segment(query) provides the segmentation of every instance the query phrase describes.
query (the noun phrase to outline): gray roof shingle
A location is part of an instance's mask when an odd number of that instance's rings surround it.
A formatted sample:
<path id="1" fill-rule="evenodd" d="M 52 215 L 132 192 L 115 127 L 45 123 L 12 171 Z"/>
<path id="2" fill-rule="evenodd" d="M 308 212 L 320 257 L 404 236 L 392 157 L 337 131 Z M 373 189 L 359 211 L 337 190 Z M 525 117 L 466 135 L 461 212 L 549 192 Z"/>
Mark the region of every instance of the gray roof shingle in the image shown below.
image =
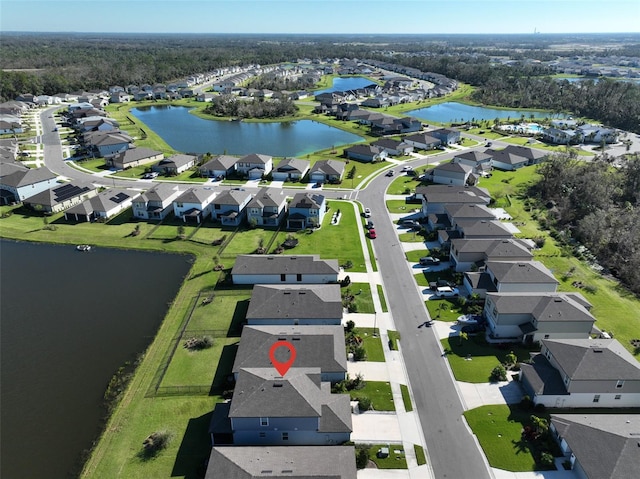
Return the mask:
<path id="1" fill-rule="evenodd" d="M 333 319 L 342 318 L 343 310 L 339 284 L 310 284 L 308 285 L 258 285 L 254 286 L 252 295 L 246 317 L 249 320 L 288 319 L 321 319 L 328 318 Z"/>

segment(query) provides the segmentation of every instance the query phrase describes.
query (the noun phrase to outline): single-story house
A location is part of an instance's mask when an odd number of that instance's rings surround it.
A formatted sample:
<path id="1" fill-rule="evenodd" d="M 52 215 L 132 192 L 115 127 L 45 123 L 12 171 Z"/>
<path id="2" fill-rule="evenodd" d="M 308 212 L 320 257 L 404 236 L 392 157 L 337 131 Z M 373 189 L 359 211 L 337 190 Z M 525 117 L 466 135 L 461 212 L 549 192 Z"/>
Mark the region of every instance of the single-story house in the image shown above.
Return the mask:
<path id="1" fill-rule="evenodd" d="M 541 340 L 541 353 L 533 355 L 531 364 L 522 363 L 521 368 L 521 382 L 526 392 L 536 404 L 543 404 L 548 407 L 565 408 L 619 408 L 640 406 L 640 363 L 616 339 L 585 339 Z"/>
<path id="2" fill-rule="evenodd" d="M 332 326 L 292 326 L 280 325 L 276 326 L 245 326 L 242 331 L 242 335 L 232 370 L 236 380 L 241 368 L 265 368 L 272 367 L 270 355 L 270 348 L 276 341 L 286 341 L 294 345 L 296 351 L 295 366 L 303 368 L 320 368 L 321 374 L 321 381 L 334 383 L 346 379 L 347 367 L 347 357 L 346 359 L 344 328 L 338 325 Z M 285 364 L 291 358 L 290 351 L 286 348 L 279 348 L 274 351 L 275 360 Z"/>
<path id="3" fill-rule="evenodd" d="M 392 138 L 383 138 L 372 143 L 372 145 L 377 147 L 385 151 L 390 155 L 395 156 L 404 156 L 408 155 L 414 151 L 414 147 L 403 141 L 391 139 Z"/>
<path id="4" fill-rule="evenodd" d="M 119 153 L 127 151 L 132 145 L 132 139 L 130 136 L 119 131 L 108 131 L 106 132 L 95 132 L 100 134 L 94 136 L 86 135 L 85 138 L 89 139 L 90 145 L 97 150 L 98 156 L 103 157 L 108 157 L 117 156 Z M 111 165 L 107 162 L 107 166 L 115 166 Z"/>
<path id="5" fill-rule="evenodd" d="M 247 324 L 254 325 L 341 325 L 343 310 L 339 284 L 258 284 L 254 286 L 246 317 Z"/>
<path id="6" fill-rule="evenodd" d="M 424 133 L 419 133 L 405 137 L 403 141 L 417 149 L 430 150 L 434 149 L 442 145 L 442 141 L 435 137 L 430 134 Z"/>
<path id="7" fill-rule="evenodd" d="M 476 204 L 489 205 L 491 198 L 490 194 L 485 189 L 475 186 L 433 185 L 416 187 L 416 197 L 422 198 L 422 212 L 425 217 L 433 213 L 439 214 L 444 213 L 445 206 L 456 204 Z"/>
<path id="8" fill-rule="evenodd" d="M 203 164 L 199 169 L 200 175 L 204 177 L 217 178 L 225 178 L 234 172 L 238 161 L 237 157 L 226 155 L 219 155 Z"/>
<path id="9" fill-rule="evenodd" d="M 163 159 L 164 155 L 161 151 L 153 150 L 148 148 L 138 147 L 134 147 L 123 151 L 111 157 L 105 159 L 107 166 L 116 168 L 117 169 L 125 169 L 144 165 L 154 163 Z"/>
<path id="10" fill-rule="evenodd" d="M 170 157 L 163 159 L 157 164 L 152 167 L 152 170 L 159 173 L 167 175 L 177 175 L 193 167 L 196 163 L 198 159 L 197 156 L 182 154 L 175 154 Z"/>
<path id="11" fill-rule="evenodd" d="M 478 183 L 478 178 L 473 172 L 473 168 L 465 164 L 461 163 L 446 162 L 435 167 L 428 172 L 428 179 L 438 184 L 462 186 L 473 186 Z"/>
<path id="12" fill-rule="evenodd" d="M 34 210 L 50 214 L 63 211 L 88 199 L 97 195 L 97 190 L 92 184 L 73 181 L 47 189 L 27 198 L 22 202 L 25 206 Z"/>
<path id="13" fill-rule="evenodd" d="M 238 255 L 231 273 L 233 284 L 281 284 L 285 283 L 318 284 L 337 283 L 340 269 L 337 260 L 328 260 L 320 259 L 318 255 Z"/>
<path id="14" fill-rule="evenodd" d="M 285 158 L 278 163 L 278 165 L 272 170 L 272 179 L 275 181 L 298 181 L 302 180 L 309 170 L 310 166 L 310 161 L 294 158 Z"/>
<path id="15" fill-rule="evenodd" d="M 344 150 L 344 154 L 347 158 L 370 163 L 381 161 L 383 161 L 388 155 L 386 151 L 375 146 L 358 144 L 349 147 Z"/>
<path id="16" fill-rule="evenodd" d="M 280 225 L 284 219 L 287 211 L 287 198 L 283 191 L 274 189 L 262 188 L 251 200 L 246 206 L 247 220 L 250 225 L 261 226 L 276 227 Z"/>
<path id="17" fill-rule="evenodd" d="M 309 172 L 309 178 L 311 182 L 322 183 L 339 183 L 342 179 L 345 169 L 345 163 L 338 160 L 329 159 L 327 160 L 320 160 L 314 163 Z"/>
<path id="18" fill-rule="evenodd" d="M 65 211 L 65 219 L 78 222 L 89 222 L 97 220 L 106 220 L 131 207 L 133 199 L 140 193 L 118 188 L 110 188 L 103 191 L 79 204 L 72 207 Z"/>

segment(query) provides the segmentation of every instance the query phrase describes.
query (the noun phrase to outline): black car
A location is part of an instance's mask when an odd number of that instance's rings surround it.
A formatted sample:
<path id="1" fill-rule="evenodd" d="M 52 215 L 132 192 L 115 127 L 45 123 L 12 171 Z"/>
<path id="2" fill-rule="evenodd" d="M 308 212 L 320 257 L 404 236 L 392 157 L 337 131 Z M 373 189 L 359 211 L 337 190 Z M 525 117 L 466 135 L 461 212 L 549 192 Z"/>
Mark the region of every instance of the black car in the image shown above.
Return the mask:
<path id="1" fill-rule="evenodd" d="M 365 224 L 365 228 L 369 230 L 375 227 L 374 226 L 374 225 L 372 221 L 370 220 Z"/>
<path id="2" fill-rule="evenodd" d="M 484 324 L 470 324 L 466 325 L 461 328 L 461 332 L 468 334 L 476 334 L 481 332 L 485 330 L 485 328 Z"/>

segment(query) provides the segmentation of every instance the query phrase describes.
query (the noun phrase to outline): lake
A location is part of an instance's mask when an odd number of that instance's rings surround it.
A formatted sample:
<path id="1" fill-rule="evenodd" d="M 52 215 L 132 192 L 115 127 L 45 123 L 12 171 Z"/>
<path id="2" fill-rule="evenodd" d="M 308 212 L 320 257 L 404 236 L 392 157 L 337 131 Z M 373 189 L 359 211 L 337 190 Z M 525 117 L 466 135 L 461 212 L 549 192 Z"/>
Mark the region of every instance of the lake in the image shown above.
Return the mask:
<path id="1" fill-rule="evenodd" d="M 73 245 L 32 244 L 0 240 L 1 280 L 0 326 L 1 393 L 1 477 L 6 478 L 66 478 L 79 461 L 81 451 L 90 447 L 97 434 L 102 414 L 102 398 L 111 377 L 126 361 L 131 361 L 150 344 L 191 265 L 190 257 L 179 255 L 94 248 L 89 252 L 78 252 Z"/>
<path id="2" fill-rule="evenodd" d="M 376 83 L 367 78 L 361 77 L 339 77 L 333 79 L 332 87 L 330 88 L 314 91 L 315 95 L 328 92 L 341 91 L 346 91 L 353 90 L 365 87 Z"/>
<path id="3" fill-rule="evenodd" d="M 205 120 L 189 113 L 190 108 L 170 105 L 135 108 L 130 110 L 132 114 L 143 122 L 174 149 L 181 152 L 244 155 L 252 153 L 266 154 L 278 157 L 299 157 L 320 150 L 363 141 L 361 137 L 312 120 L 302 120 L 290 122 L 271 122 L 265 123 L 213 120 Z"/>
<path id="4" fill-rule="evenodd" d="M 496 118 L 505 119 L 509 118 L 514 119 L 519 119 L 524 113 L 526 120 L 530 119 L 532 114 L 537 118 L 552 117 L 552 113 L 542 111 L 506 110 L 477 106 L 468 105 L 455 102 L 446 102 L 429 107 L 418 109 L 406 112 L 407 115 L 416 117 L 420 119 L 442 123 L 447 123 L 471 121 L 472 119 L 479 120 L 492 120 Z"/>

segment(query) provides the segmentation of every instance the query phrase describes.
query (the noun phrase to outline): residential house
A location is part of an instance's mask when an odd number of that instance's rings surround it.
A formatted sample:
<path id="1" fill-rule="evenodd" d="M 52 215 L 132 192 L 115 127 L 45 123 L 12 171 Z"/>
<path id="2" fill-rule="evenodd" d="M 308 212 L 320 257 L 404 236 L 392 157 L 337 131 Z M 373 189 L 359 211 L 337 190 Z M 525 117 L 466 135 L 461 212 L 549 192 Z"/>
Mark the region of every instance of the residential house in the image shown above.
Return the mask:
<path id="1" fill-rule="evenodd" d="M 237 188 L 220 192 L 213 201 L 213 207 L 211 213 L 213 219 L 220 222 L 224 226 L 238 226 L 246 218 L 246 207 L 252 198 L 252 194 L 243 189 Z"/>
<path id="2" fill-rule="evenodd" d="M 196 96 L 196 100 L 200 102 L 212 102 L 214 98 L 216 95 L 212 93 L 201 93 Z"/>
<path id="3" fill-rule="evenodd" d="M 272 179 L 275 181 L 301 181 L 305 176 L 309 170 L 310 166 L 310 161 L 294 158 L 285 158 L 278 163 L 278 165 L 272 170 Z"/>
<path id="4" fill-rule="evenodd" d="M 440 214 L 444 213 L 445 206 L 456 204 L 473 204 L 488 205 L 491 199 L 490 195 L 486 190 L 476 186 L 465 186 L 465 187 L 450 185 L 430 185 L 428 186 L 418 186 L 416 189 L 416 197 L 422 198 L 422 212 L 425 217 L 433 213 Z"/>
<path id="5" fill-rule="evenodd" d="M 144 192 L 133 201 L 132 208 L 134 218 L 153 220 L 163 220 L 169 213 L 173 211 L 173 201 L 182 193 L 177 185 L 166 183 L 158 183 L 150 189 Z"/>
<path id="6" fill-rule="evenodd" d="M 372 163 L 382 161 L 388 156 L 386 151 L 375 146 L 358 144 L 349 147 L 344 150 L 344 153 L 347 158 L 357 160 L 359 161 Z"/>
<path id="7" fill-rule="evenodd" d="M 0 163 L 0 204 L 6 205 L 20 202 L 34 195 L 47 190 L 55 185 L 57 176 L 45 167 L 37 168 L 27 168 L 18 163 L 3 163 Z"/>
<path id="8" fill-rule="evenodd" d="M 429 135 L 440 140 L 443 145 L 450 145 L 455 144 L 460 142 L 461 138 L 459 131 L 448 129 L 442 128 L 440 129 L 432 130 L 428 132 L 428 136 Z"/>
<path id="9" fill-rule="evenodd" d="M 250 179 L 259 179 L 270 173 L 273 167 L 273 162 L 272 157 L 268 155 L 258 154 L 253 153 L 245 156 L 237 160 L 236 167 L 236 172 L 246 176 Z"/>
<path id="10" fill-rule="evenodd" d="M 435 167 L 427 173 L 427 178 L 433 182 L 439 184 L 461 186 L 473 186 L 478 183 L 478 178 L 473 172 L 473 168 L 465 164 L 461 163 L 446 162 Z"/>
<path id="11" fill-rule="evenodd" d="M 418 149 L 428 150 L 432 150 L 442 145 L 442 141 L 435 137 L 430 134 L 424 133 L 416 133 L 416 134 L 405 137 L 403 141 L 408 144 Z"/>
<path id="12" fill-rule="evenodd" d="M 246 317 L 247 324 L 252 325 L 341 325 L 343 310 L 339 284 L 310 284 L 306 285 L 298 284 L 258 284 L 254 286 Z"/>
<path id="13" fill-rule="evenodd" d="M 607 128 L 597 125 L 582 125 L 577 128 L 579 133 L 586 143 L 592 143 L 599 144 L 603 142 L 603 141 L 608 144 L 618 142 L 618 131 L 613 129 Z"/>
<path id="14" fill-rule="evenodd" d="M 408 155 L 414 151 L 414 147 L 403 141 L 387 138 L 383 138 L 372 143 L 372 145 L 377 147 L 385 151 L 392 156 L 404 156 Z"/>
<path id="15" fill-rule="evenodd" d="M 278 341 L 287 341 L 296 348 L 295 366 L 302 368 L 320 368 L 321 376 L 321 381 L 335 383 L 346 378 L 347 368 L 344 329 L 341 325 L 329 326 L 295 326 L 280 325 L 276 326 L 245 326 L 242 331 L 242 335 L 232 370 L 236 380 L 241 368 L 268 368 L 273 366 L 270 356 L 270 347 Z M 275 360 L 282 363 L 287 363 L 291 358 L 291 353 L 287 348 L 281 347 L 274 351 Z"/>
<path id="16" fill-rule="evenodd" d="M 234 172 L 238 161 L 237 157 L 225 155 L 219 155 L 208 161 L 199 167 L 200 176 L 220 179 L 224 179 Z"/>
<path id="17" fill-rule="evenodd" d="M 89 117 L 79 118 L 76 122 L 74 127 L 81 132 L 94 131 L 105 131 L 116 132 L 119 128 L 119 124 L 114 120 L 100 116 L 91 116 Z"/>
<path id="18" fill-rule="evenodd" d="M 263 188 L 251 199 L 246 208 L 248 224 L 257 226 L 278 227 L 284 219 L 287 209 L 287 199 L 282 190 L 278 190 Z"/>
<path id="19" fill-rule="evenodd" d="M 640 407 L 640 363 L 616 339 L 557 339 L 541 340 L 541 352 L 533 356 L 531 364 L 521 364 L 521 381 L 524 389 L 535 403 L 558 408 L 611 408 Z"/>
<path id="20" fill-rule="evenodd" d="M 466 290 L 471 294 L 477 294 L 483 297 L 488 293 L 496 292 L 507 293 L 534 293 L 555 292 L 558 284 L 551 271 L 538 261 L 514 262 L 491 261 L 486 263 L 485 272 L 465 272 L 463 283 Z"/>
<path id="21" fill-rule="evenodd" d="M 483 268 L 487 262 L 492 261 L 524 262 L 531 261 L 533 257 L 530 246 L 525 242 L 516 238 L 504 239 L 477 239 L 457 238 L 450 241 L 450 261 L 453 267 L 456 272 L 466 272 Z"/>
<path id="22" fill-rule="evenodd" d="M 501 150 L 488 149 L 484 152 L 492 157 L 492 167 L 500 170 L 511 171 L 526 166 L 537 164 L 547 158 L 548 153 L 516 145 L 510 145 Z"/>
<path id="23" fill-rule="evenodd" d="M 253 479 L 263 478 L 267 476 L 272 479 L 357 479 L 354 446 L 334 446 L 330 447 L 298 446 L 290 445 L 286 447 L 272 446 L 214 446 L 211 451 L 206 472 L 205 479 L 230 479 L 234 478 Z"/>
<path id="24" fill-rule="evenodd" d="M 211 214 L 213 207 L 213 201 L 216 196 L 216 192 L 210 188 L 204 187 L 192 187 L 185 191 L 173 201 L 173 210 L 176 217 L 181 219 L 185 222 L 195 220 L 198 224 Z"/>
<path id="25" fill-rule="evenodd" d="M 337 283 L 340 269 L 337 260 L 321 260 L 318 255 L 238 255 L 231 273 L 233 284 L 281 284 L 285 283 L 318 284 Z"/>
<path id="26" fill-rule="evenodd" d="M 490 173 L 492 166 L 492 158 L 489 154 L 475 150 L 471 151 L 467 151 L 457 155 L 452 158 L 452 163 L 459 163 L 473 167 L 473 173 L 480 176 L 484 176 Z"/>
<path id="27" fill-rule="evenodd" d="M 72 207 L 65 211 L 65 219 L 78 222 L 88 222 L 108 219 L 131 207 L 133 200 L 140 193 L 118 188 L 109 188 L 86 200 L 79 204 Z"/>
<path id="28" fill-rule="evenodd" d="M 495 341 L 520 341 L 527 344 L 537 342 L 543 339 L 569 339 L 588 338 L 592 330 L 595 319 L 590 313 L 591 305 L 578 293 L 487 293 L 485 302 L 484 315 L 487 321 L 487 339 Z"/>
<path id="29" fill-rule="evenodd" d="M 112 93 L 110 97 L 110 103 L 121 103 L 130 102 L 133 96 L 123 91 L 117 91 Z"/>
<path id="30" fill-rule="evenodd" d="M 106 165 L 121 170 L 153 163 L 161 160 L 164 158 L 164 154 L 160 151 L 150 149 L 141 147 L 135 147 L 123 151 L 105 159 Z"/>
<path id="31" fill-rule="evenodd" d="M 386 116 L 382 118 L 371 122 L 372 133 L 383 135 L 393 135 L 411 133 L 420 131 L 422 128 L 422 124 L 420 120 L 410 117 L 397 118 Z"/>
<path id="32" fill-rule="evenodd" d="M 169 176 L 172 175 L 177 175 L 186 171 L 193 167 L 196 163 L 198 159 L 197 156 L 182 154 L 175 154 L 170 157 L 160 160 L 160 162 L 152 167 L 152 171 Z"/>
<path id="33" fill-rule="evenodd" d="M 325 214 L 327 210 L 326 199 L 323 195 L 304 192 L 295 194 L 289 205 L 289 214 L 287 220 L 287 229 L 301 230 L 310 227 L 317 227 L 321 226 Z"/>
<path id="34" fill-rule="evenodd" d="M 132 141 L 130 136 L 119 131 L 109 131 L 105 132 L 98 132 L 100 135 L 86 136 L 89 140 L 92 147 L 96 149 L 99 157 L 111 157 L 126 151 L 131 147 Z"/>
<path id="35" fill-rule="evenodd" d="M 345 168 L 345 163 L 338 160 L 329 159 L 327 160 L 320 160 L 314 163 L 309 172 L 309 178 L 311 182 L 322 183 L 332 183 L 330 184 L 340 183 L 344 174 Z"/>
<path id="36" fill-rule="evenodd" d="M 331 394 L 330 383 L 321 381 L 321 368 L 305 368 L 293 367 L 283 376 L 271 366 L 266 368 L 244 368 L 240 370 L 229 407 L 228 417 L 234 445 L 326 446 L 342 444 L 350 439 L 352 428 L 350 401 L 349 394 Z"/>
<path id="37" fill-rule="evenodd" d="M 48 189 L 27 198 L 23 200 L 23 204 L 28 208 L 48 214 L 58 213 L 82 202 L 89 198 L 97 195 L 97 190 L 92 184 L 80 182 L 72 181 Z"/>
<path id="38" fill-rule="evenodd" d="M 579 479 L 613 479 L 632 478 L 637 475 L 640 461 L 640 448 L 638 444 L 638 436 L 640 432 L 640 415 L 631 413 L 621 414 L 569 414 L 565 415 L 553 414 L 551 418 L 549 430 L 559 444 L 571 469 L 573 476 Z"/>

